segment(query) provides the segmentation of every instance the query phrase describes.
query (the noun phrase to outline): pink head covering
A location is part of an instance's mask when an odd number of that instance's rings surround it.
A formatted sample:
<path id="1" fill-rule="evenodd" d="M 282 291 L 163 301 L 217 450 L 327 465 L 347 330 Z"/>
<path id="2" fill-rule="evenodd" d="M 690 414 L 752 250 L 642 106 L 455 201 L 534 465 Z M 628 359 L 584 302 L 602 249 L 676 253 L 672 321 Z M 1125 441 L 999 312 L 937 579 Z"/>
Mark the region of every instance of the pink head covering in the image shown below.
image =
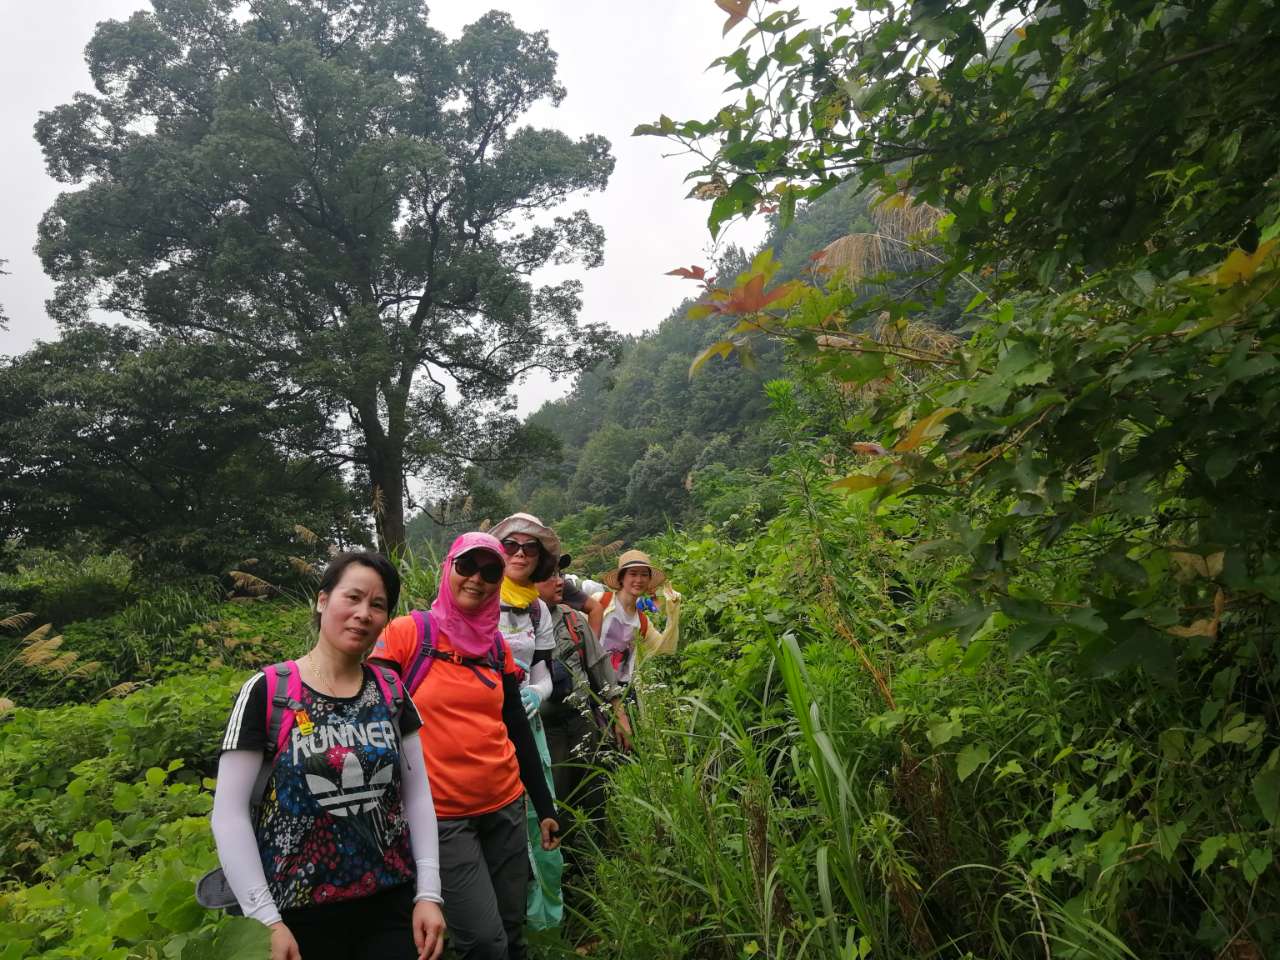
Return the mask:
<path id="1" fill-rule="evenodd" d="M 440 588 L 429 612 L 432 622 L 432 636 L 438 636 L 442 631 L 453 647 L 465 656 L 481 656 L 492 648 L 498 629 L 500 610 L 500 593 L 496 588 L 491 597 L 477 610 L 468 613 L 459 608 L 452 593 L 449 577 L 455 558 L 472 550 L 481 549 L 493 554 L 501 564 L 505 560 L 500 542 L 491 534 L 480 532 L 469 532 L 461 535 L 454 541 L 441 567 Z"/>

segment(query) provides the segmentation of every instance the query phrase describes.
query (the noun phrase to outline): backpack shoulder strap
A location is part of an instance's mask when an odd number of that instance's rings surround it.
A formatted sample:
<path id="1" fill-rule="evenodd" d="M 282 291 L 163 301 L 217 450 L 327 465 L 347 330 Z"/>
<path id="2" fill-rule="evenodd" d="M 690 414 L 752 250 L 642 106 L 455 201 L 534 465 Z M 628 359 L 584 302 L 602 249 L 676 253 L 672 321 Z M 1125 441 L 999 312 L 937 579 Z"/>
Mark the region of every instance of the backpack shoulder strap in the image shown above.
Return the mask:
<path id="1" fill-rule="evenodd" d="M 562 612 L 562 620 L 573 644 L 580 657 L 584 656 L 584 642 L 579 627 L 580 625 L 578 619 L 581 615 L 578 611 L 566 607 Z"/>
<path id="2" fill-rule="evenodd" d="M 375 680 L 378 684 L 384 700 L 394 718 L 399 718 L 404 699 L 404 692 L 399 677 L 392 668 L 381 664 L 374 664 L 372 670 Z"/>
<path id="3" fill-rule="evenodd" d="M 434 662 L 431 652 L 435 646 L 429 616 L 423 611 L 413 610 L 411 614 L 417 629 L 417 642 L 414 656 L 404 674 L 404 686 L 408 695 L 412 696 L 421 685 Z"/>
<path id="4" fill-rule="evenodd" d="M 295 661 L 285 661 L 262 668 L 267 684 L 266 723 L 266 755 L 269 760 L 284 748 L 297 710 L 301 708 L 301 684 L 300 673 Z"/>
<path id="5" fill-rule="evenodd" d="M 528 612 L 535 631 L 536 632 L 540 627 L 543 605 L 541 599 L 535 599 L 533 603 L 528 607 Z"/>

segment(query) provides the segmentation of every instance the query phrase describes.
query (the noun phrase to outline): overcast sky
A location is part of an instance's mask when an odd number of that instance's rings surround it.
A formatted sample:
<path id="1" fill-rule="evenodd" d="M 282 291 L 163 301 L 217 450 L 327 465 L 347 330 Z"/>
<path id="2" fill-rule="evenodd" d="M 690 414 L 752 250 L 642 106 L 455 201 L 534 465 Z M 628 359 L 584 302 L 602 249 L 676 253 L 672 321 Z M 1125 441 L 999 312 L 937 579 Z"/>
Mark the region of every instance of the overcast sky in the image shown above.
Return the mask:
<path id="1" fill-rule="evenodd" d="M 635 333 L 655 327 L 691 289 L 689 282 L 663 276 L 666 269 L 707 261 L 706 203 L 684 199 L 689 158 L 663 159 L 672 145 L 655 138 L 630 138 L 631 129 L 664 113 L 679 119 L 703 115 L 726 102 L 722 73 L 704 67 L 727 50 L 742 28 L 722 41 L 723 12 L 710 0 L 521 0 L 505 4 L 523 30 L 545 29 L 559 57 L 560 79 L 569 93 L 559 109 L 539 108 L 529 119 L 538 126 L 555 126 L 572 135 L 601 133 L 611 140 L 618 165 L 606 191 L 580 202 L 604 228 L 608 239 L 603 267 L 579 274 L 585 285 L 583 319 L 606 322 L 620 331 Z M 0 132 L 0 257 L 11 275 L 0 277 L 0 300 L 10 318 L 9 332 L 0 331 L 0 354 L 22 353 L 35 340 L 58 336 L 42 305 L 53 289 L 32 251 L 38 220 L 61 188 L 46 173 L 31 130 L 39 112 L 69 100 L 76 91 L 91 88 L 82 52 L 98 21 L 123 18 L 149 5 L 139 0 L 0 0 Z M 430 4 L 432 24 L 451 37 L 491 5 L 455 0 Z M 526 411 L 568 387 L 536 381 L 521 388 L 521 408 Z M 762 237 L 762 223 L 733 227 L 726 239 L 751 247 Z M 791 0 L 811 17 L 819 16 L 835 3 Z"/>

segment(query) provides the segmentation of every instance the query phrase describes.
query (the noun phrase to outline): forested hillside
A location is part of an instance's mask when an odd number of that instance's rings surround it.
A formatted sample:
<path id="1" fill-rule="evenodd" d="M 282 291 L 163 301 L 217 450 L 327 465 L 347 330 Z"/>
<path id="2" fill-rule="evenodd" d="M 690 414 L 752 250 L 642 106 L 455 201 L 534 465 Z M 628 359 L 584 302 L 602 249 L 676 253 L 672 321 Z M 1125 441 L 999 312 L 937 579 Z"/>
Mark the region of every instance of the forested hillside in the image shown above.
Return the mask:
<path id="1" fill-rule="evenodd" d="M 689 299 L 652 332 L 615 345 L 567 295 L 512 272 L 510 236 L 443 217 L 445 272 L 430 274 L 428 219 L 506 185 L 512 165 L 450 154 L 423 130 L 430 119 L 475 135 L 490 85 L 556 98 L 554 59 L 541 40 L 490 14 L 455 44 L 429 30 L 420 3 L 377 0 L 361 7 L 292 0 L 253 5 L 243 45 L 229 4 L 171 0 L 127 25 L 107 24 L 90 51 L 104 99 L 65 105 L 42 130 L 57 173 L 102 183 L 58 201 L 41 238 L 68 312 L 62 337 L 0 366 L 0 960 L 196 960 L 267 956 L 265 927 L 197 907 L 191 885 L 216 860 L 209 826 L 219 737 L 237 688 L 253 669 L 311 648 L 318 573 L 340 545 L 391 541 L 379 484 L 399 469 L 427 490 L 446 466 L 465 482 L 408 524 L 399 612 L 429 605 L 440 582 L 437 547 L 454 532 L 523 508 L 552 521 L 586 573 L 614 566 L 620 543 L 638 542 L 683 596 L 678 650 L 640 659 L 630 690 L 634 743 L 596 758 L 606 785 L 604 826 L 567 873 L 564 923 L 531 935 L 531 956 L 548 960 L 1268 960 L 1280 954 L 1280 11 L 1275 0 L 997 4 L 988 0 L 862 3 L 815 23 L 769 0 L 710 0 L 727 18 L 707 52 L 728 86 L 722 110 L 686 120 L 664 115 L 636 129 L 699 164 L 690 179 L 713 240 L 733 216 L 773 217 L 769 242 L 652 282 L 687 285 Z M 467 386 L 493 407 L 445 444 L 456 412 L 445 397 L 405 387 L 401 422 L 380 401 L 394 381 L 344 383 L 344 342 L 370 348 L 386 372 L 392 347 L 429 335 L 399 305 L 361 306 L 346 243 L 377 262 L 461 359 L 514 309 L 522 335 L 546 297 L 553 364 L 582 371 L 571 394 L 516 425 L 507 414 L 511 372 L 483 366 Z M 345 109 L 323 172 L 288 137 L 321 114 L 280 115 L 251 82 L 299 83 L 283 62 L 304 68 Z M 514 169 L 532 164 L 564 191 L 601 185 L 608 150 L 547 132 L 512 133 Z M 365 234 L 370 164 L 440 208 Z M 121 182 L 145 194 L 152 215 L 178 203 L 191 237 L 93 221 L 95 200 L 123 218 Z M 172 320 L 114 330 L 77 313 L 94 291 Z M 400 464 L 381 462 L 347 416 L 403 427 Z M 204 143 L 186 153 L 174 144 L 216 130 L 275 170 L 263 179 Z M 595 225 L 568 217 L 555 228 L 579 255 L 598 249 Z M 240 339 L 235 331 L 277 309 L 313 326 L 299 345 L 282 318 Z M 425 66 L 444 73 L 439 116 L 418 113 Z M 446 199 L 421 189 L 419 173 L 452 162 Z M 536 230 L 519 241 L 550 259 L 559 240 Z M 243 56 L 225 75 L 184 57 Z M 347 200 L 317 215 L 326 176 Z M 171 323 L 214 315 L 210 330 L 175 332 Z M 127 125 L 120 97 L 159 125 Z M 430 296 L 451 290 L 466 301 L 453 313 Z M 146 194 L 156 158 L 170 179 Z M 180 253 L 180 277 L 155 265 Z"/>
<path id="2" fill-rule="evenodd" d="M 630 541 L 705 516 L 733 513 L 736 508 L 723 500 L 726 484 L 761 468 L 779 448 L 777 431 L 771 428 L 764 384 L 783 373 L 785 352 L 779 344 L 765 343 L 745 361 L 738 357 L 707 363 L 698 377 L 689 376 L 692 362 L 733 324 L 722 319 L 689 317 L 698 293 L 686 279 L 654 277 L 654 283 L 688 284 L 691 295 L 651 332 L 623 341 L 617 362 L 605 362 L 579 376 L 568 396 L 546 404 L 525 421 L 544 451 L 514 478 L 488 477 L 473 471 L 468 488 L 446 502 L 433 503 L 410 524 L 410 542 L 438 548 L 468 524 L 527 508 L 549 522 L 563 523 L 576 543 Z M 717 262 L 704 268 L 708 276 L 736 277 L 761 250 L 776 257 L 779 279 L 794 279 L 812 270 L 813 256 L 841 237 L 871 228 L 866 195 L 849 184 L 807 204 L 785 228 L 772 213 L 773 228 L 759 250 L 747 253 L 731 246 Z"/>

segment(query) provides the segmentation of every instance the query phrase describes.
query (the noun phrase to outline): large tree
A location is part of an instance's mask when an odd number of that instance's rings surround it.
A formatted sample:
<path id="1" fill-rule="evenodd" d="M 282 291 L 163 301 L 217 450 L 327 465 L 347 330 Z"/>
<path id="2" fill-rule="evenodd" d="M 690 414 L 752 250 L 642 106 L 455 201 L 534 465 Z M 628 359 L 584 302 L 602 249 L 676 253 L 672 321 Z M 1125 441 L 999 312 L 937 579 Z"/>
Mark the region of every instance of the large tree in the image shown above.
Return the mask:
<path id="1" fill-rule="evenodd" d="M 545 33 L 522 33 L 505 13 L 487 13 L 452 41 L 429 27 L 421 0 L 258 0 L 154 0 L 152 11 L 100 25 L 85 54 L 96 89 L 41 116 L 36 131 L 52 176 L 83 188 L 62 194 L 41 223 L 39 248 L 46 269 L 59 283 L 49 309 L 62 323 L 80 323 L 93 308 L 112 310 L 165 330 L 197 331 L 239 344 L 303 388 L 321 390 L 344 404 L 350 458 L 368 481 L 384 546 L 403 544 L 407 476 L 454 477 L 513 426 L 509 386 L 535 367 L 566 375 L 597 359 L 607 337 L 603 325 L 578 325 L 580 285 L 575 279 L 537 287 L 532 276 L 548 264 L 599 264 L 604 234 L 583 211 L 550 214 L 576 192 L 602 189 L 614 165 L 606 139 L 516 125 L 534 103 L 564 98 Z"/>

